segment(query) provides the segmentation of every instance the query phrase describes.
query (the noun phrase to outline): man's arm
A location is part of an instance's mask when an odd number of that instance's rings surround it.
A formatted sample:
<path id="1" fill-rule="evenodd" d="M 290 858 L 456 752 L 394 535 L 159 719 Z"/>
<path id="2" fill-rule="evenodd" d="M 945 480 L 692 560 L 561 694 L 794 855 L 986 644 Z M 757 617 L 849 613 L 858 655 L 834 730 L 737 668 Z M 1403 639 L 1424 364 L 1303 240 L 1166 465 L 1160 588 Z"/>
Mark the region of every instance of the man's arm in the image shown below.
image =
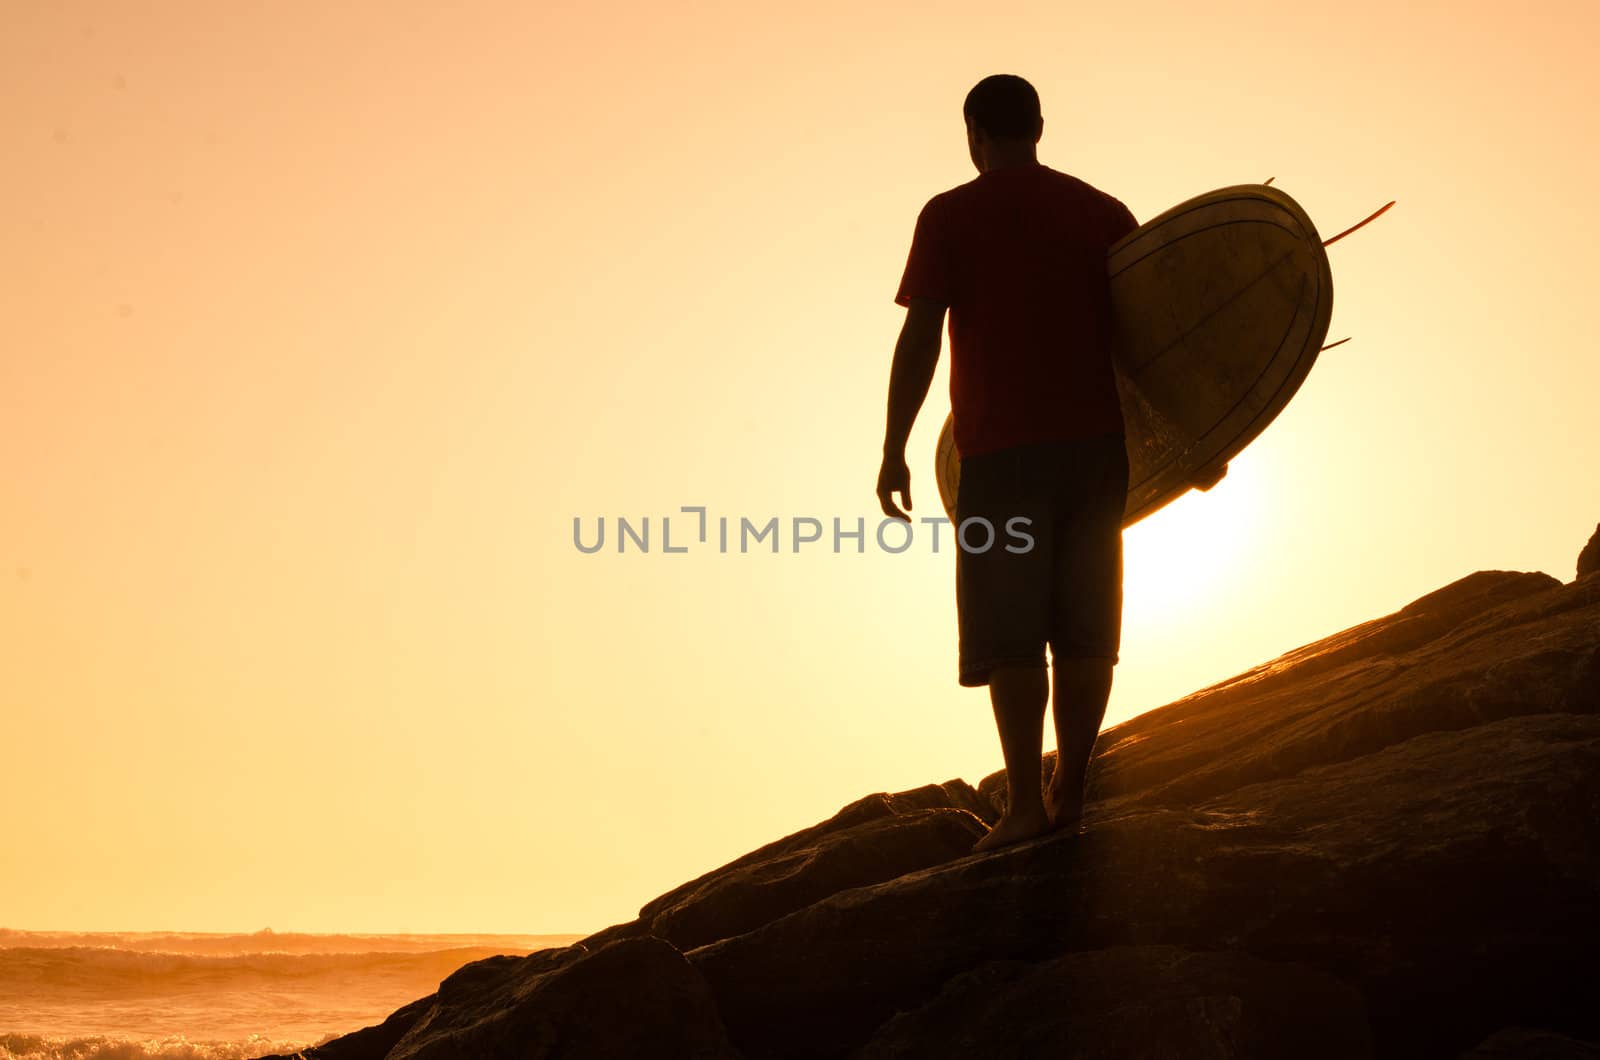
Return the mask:
<path id="1" fill-rule="evenodd" d="M 939 301 L 921 297 L 912 297 L 894 353 L 889 386 L 886 429 L 882 461 L 877 486 L 877 495 L 885 515 L 909 521 L 910 517 L 895 504 L 892 495 L 899 491 L 905 509 L 911 509 L 909 470 L 905 462 L 905 449 L 913 424 L 929 390 L 939 357 L 946 306 Z"/>

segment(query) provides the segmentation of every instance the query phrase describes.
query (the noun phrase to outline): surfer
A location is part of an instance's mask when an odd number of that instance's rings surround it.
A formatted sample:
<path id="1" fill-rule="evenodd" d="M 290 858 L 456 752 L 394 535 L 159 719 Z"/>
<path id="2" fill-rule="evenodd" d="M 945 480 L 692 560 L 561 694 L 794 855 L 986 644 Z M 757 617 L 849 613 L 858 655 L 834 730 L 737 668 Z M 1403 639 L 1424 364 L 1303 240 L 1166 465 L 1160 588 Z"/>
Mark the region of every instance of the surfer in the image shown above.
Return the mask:
<path id="1" fill-rule="evenodd" d="M 1008 800 L 1003 816 L 973 850 L 989 850 L 1080 824 L 1087 767 L 1102 722 L 1120 646 L 1122 591 L 1121 523 L 1127 489 L 1128 463 L 1111 358 L 1112 315 L 1105 253 L 1138 224 L 1123 203 L 1083 181 L 1040 164 L 1035 150 L 1044 128 L 1037 92 L 1025 79 L 1003 73 L 984 78 L 967 94 L 963 108 L 969 152 L 979 176 L 928 200 L 918 217 L 896 302 L 908 311 L 894 351 L 878 497 L 885 515 L 907 520 L 912 498 L 904 448 L 937 366 L 947 308 L 951 350 L 950 386 L 955 439 L 962 461 L 957 507 L 956 591 L 960 685 L 988 689 L 1007 772 Z M 1042 731 L 1052 678 L 1057 761 L 1048 791 L 1042 793 Z M 1005 528 L 1024 518 L 1032 548 L 1003 548 Z"/>

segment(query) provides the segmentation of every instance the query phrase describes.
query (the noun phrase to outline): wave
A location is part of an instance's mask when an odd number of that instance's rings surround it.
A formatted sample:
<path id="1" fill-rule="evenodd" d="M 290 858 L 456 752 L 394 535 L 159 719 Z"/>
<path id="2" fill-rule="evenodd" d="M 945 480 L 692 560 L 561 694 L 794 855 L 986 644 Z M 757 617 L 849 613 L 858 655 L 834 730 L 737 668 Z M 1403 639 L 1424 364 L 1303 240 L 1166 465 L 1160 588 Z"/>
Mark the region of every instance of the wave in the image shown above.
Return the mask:
<path id="1" fill-rule="evenodd" d="M 242 1060 L 274 1053 L 291 1053 L 317 1043 L 274 1041 L 258 1036 L 235 1042 L 192 1042 L 179 1035 L 158 1039 L 139 1040 L 101 1035 L 74 1037 L 0 1033 L 0 1060 Z"/>
<path id="2" fill-rule="evenodd" d="M 339 934 L 283 933 L 267 929 L 247 934 L 184 932 L 69 932 L 27 931 L 0 927 L 0 948 L 101 948 L 133 951 L 202 954 L 293 953 L 425 952 L 468 947 L 501 947 L 528 952 L 543 948 L 565 945 L 585 936 L 573 934 Z"/>
<path id="3" fill-rule="evenodd" d="M 565 946 L 581 936 L 393 935 L 209 935 L 166 933 L 114 934 L 22 932 L 0 928 L 0 997 L 12 1002 L 25 997 L 76 1002 L 99 997 L 123 998 L 209 990 L 276 989 L 403 981 L 409 984 L 436 982 L 465 963 L 498 954 L 521 955 L 552 946 Z"/>
<path id="4" fill-rule="evenodd" d="M 0 993 L 15 999 L 30 995 L 79 1001 L 104 995 L 124 998 L 139 994 L 163 994 L 205 989 L 281 988 L 332 979 L 420 979 L 437 981 L 469 961 L 507 952 L 502 947 L 466 947 L 417 953 L 382 952 L 317 954 L 255 953 L 219 956 L 77 947 L 38 948 L 15 947 L 0 950 Z"/>
<path id="5" fill-rule="evenodd" d="M 141 1060 L 146 1057 L 228 1060 L 299 1049 L 381 1021 L 396 1008 L 433 992 L 440 981 L 466 963 L 496 955 L 520 955 L 571 943 L 581 936 L 399 935 L 330 935 L 23 932 L 0 928 L 0 1060 Z"/>

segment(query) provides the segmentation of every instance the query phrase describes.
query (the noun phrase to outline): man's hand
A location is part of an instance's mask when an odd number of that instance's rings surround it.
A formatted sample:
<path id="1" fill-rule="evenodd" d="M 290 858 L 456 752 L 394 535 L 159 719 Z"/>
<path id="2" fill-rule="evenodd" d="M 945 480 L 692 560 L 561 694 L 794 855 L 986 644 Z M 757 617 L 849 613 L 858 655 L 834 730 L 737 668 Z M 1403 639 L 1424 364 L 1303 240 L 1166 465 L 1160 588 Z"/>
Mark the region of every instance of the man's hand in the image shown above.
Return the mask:
<path id="1" fill-rule="evenodd" d="M 914 295 L 909 300 L 908 313 L 897 343 L 891 368 L 883 459 L 877 483 L 877 495 L 884 514 L 910 523 L 910 516 L 893 502 L 892 495 L 899 491 L 906 511 L 912 508 L 909 487 L 911 477 L 903 455 L 913 424 L 929 389 L 941 348 L 941 330 L 947 306 L 941 301 Z"/>
<path id="2" fill-rule="evenodd" d="M 910 472 L 903 455 L 885 453 L 878 477 L 876 493 L 883 511 L 886 516 L 910 522 L 910 517 L 907 513 L 912 507 L 910 492 Z M 906 511 L 902 511 L 894 502 L 892 496 L 895 492 L 899 492 Z"/>

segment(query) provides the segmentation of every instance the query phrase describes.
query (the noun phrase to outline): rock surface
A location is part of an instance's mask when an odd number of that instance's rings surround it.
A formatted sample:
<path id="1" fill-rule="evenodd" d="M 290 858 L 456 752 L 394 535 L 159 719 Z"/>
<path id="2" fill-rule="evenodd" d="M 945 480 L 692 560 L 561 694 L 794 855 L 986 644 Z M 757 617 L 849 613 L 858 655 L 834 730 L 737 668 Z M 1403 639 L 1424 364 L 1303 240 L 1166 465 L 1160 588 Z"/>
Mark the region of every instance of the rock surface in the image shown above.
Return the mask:
<path id="1" fill-rule="evenodd" d="M 1600 1046 L 1575 1040 L 1569 1037 L 1551 1032 L 1521 1028 L 1509 1028 L 1498 1032 L 1469 1052 L 1462 1054 L 1459 1060 L 1600 1060 Z"/>
<path id="2" fill-rule="evenodd" d="M 1161 1056 L 1180 1060 L 1220 1060 L 1240 1056 L 1338 1060 L 1370 1055 L 1371 1044 L 1359 992 L 1329 974 L 1299 965 L 1269 962 L 1233 952 L 1194 952 L 1168 946 L 1116 947 L 1071 953 L 1040 963 L 994 961 L 952 978 L 934 1000 L 913 1013 L 899 1015 L 886 1022 L 861 1053 L 862 1060 L 966 1060 L 975 1056 L 993 1060 L 1082 1057 L 1086 1060 L 1142 1060 Z"/>
<path id="3" fill-rule="evenodd" d="M 384 1056 L 397 1060 L 436 1060 L 448 1057 L 471 1057 L 483 1060 L 557 1060 L 568 1057 L 674 1056 L 729 1060 L 737 1057 L 722 1029 L 713 998 L 680 951 L 662 939 L 644 936 L 617 940 L 591 951 L 573 947 L 544 951 L 521 958 L 493 958 L 468 965 L 445 980 L 432 1001 Z"/>
<path id="4" fill-rule="evenodd" d="M 1544 574 L 1477 572 L 1395 612 L 1305 647 L 1102 733 L 1091 772 L 1084 834 L 1050 836 L 980 856 L 966 852 L 1001 808 L 1004 774 L 868 797 L 645 904 L 638 917 L 566 948 L 470 963 L 384 1023 L 304 1052 L 306 1060 L 556 1056 L 749 1057 L 1430 1057 L 1547 1055 L 1519 1047 L 1583 1049 L 1600 1036 L 1600 980 L 1592 972 L 1600 928 L 1600 577 L 1563 584 Z"/>

